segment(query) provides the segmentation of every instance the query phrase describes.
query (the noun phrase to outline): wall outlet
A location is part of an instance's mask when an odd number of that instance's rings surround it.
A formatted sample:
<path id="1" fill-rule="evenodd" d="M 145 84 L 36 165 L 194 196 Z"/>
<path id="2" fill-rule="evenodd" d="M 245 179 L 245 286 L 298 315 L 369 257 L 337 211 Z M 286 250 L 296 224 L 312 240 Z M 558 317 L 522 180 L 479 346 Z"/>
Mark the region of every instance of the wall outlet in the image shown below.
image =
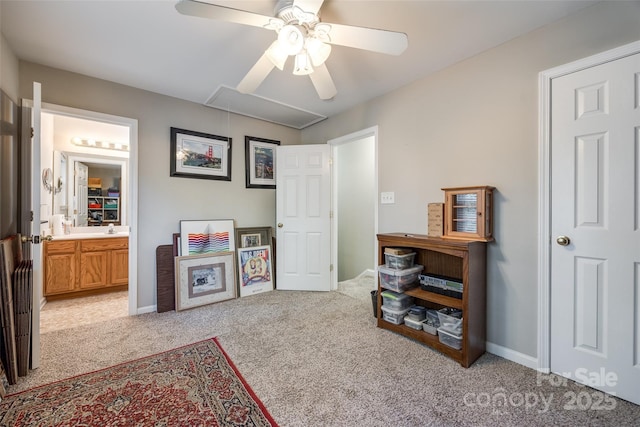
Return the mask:
<path id="1" fill-rule="evenodd" d="M 380 194 L 381 200 L 381 204 L 394 204 L 394 196 L 395 196 L 394 192 L 381 192 Z"/>

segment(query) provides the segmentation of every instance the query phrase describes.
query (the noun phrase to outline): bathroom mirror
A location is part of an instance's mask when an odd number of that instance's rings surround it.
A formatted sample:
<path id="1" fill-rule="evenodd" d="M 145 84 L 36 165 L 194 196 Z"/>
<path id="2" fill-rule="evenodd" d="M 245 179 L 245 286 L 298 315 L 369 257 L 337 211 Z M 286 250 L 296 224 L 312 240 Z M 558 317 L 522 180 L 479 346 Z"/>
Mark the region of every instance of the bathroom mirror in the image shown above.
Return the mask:
<path id="1" fill-rule="evenodd" d="M 44 186 L 47 191 L 51 193 L 53 190 L 53 172 L 51 168 L 45 168 L 42 173 L 42 181 Z"/>

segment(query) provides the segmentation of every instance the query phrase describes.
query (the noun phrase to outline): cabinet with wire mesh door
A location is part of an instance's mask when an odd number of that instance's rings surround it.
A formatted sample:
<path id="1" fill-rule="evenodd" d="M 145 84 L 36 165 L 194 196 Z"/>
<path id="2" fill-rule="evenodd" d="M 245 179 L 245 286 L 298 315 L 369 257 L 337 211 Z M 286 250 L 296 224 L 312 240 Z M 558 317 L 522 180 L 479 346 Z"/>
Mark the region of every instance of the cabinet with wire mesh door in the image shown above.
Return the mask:
<path id="1" fill-rule="evenodd" d="M 445 194 L 445 217 L 444 238 L 457 239 L 487 241 L 493 241 L 493 190 L 496 188 L 489 186 L 477 186 L 473 187 L 443 188 Z"/>
<path id="2" fill-rule="evenodd" d="M 120 219 L 119 215 L 120 205 L 120 201 L 119 197 L 88 196 L 88 225 L 107 225 L 109 224 L 120 225 Z"/>

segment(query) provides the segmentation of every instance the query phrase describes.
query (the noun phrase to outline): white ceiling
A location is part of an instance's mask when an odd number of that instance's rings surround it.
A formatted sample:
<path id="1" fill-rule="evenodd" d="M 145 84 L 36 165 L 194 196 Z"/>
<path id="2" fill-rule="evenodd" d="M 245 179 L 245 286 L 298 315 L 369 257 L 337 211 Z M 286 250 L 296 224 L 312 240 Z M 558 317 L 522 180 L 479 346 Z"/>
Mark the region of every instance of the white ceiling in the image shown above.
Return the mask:
<path id="1" fill-rule="evenodd" d="M 181 15 L 175 9 L 175 0 L 98 1 L 92 0 L 74 0 L 18 1 L 0 0 L 0 30 L 18 58 L 203 104 L 222 85 L 234 88 L 276 37 L 273 31 L 241 25 Z M 534 1 L 435 1 L 325 0 L 321 13 L 321 21 L 406 32 L 409 40 L 409 48 L 400 57 L 337 46 L 326 63 L 339 93 L 330 101 L 319 100 L 308 76 L 295 76 L 290 73 L 291 63 L 282 71 L 275 69 L 256 91 L 257 95 L 324 116 L 331 116 L 540 27 L 597 2 L 576 0 Z M 207 0 L 210 2 L 272 16 L 275 1 Z"/>

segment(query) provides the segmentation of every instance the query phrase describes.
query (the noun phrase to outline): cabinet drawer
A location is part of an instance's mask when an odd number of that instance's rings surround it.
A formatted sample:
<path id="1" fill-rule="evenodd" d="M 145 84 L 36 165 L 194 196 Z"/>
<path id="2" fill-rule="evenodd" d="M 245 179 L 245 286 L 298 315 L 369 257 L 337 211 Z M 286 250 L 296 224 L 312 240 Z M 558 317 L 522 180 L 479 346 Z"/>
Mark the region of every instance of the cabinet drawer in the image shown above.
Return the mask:
<path id="1" fill-rule="evenodd" d="M 81 241 L 81 252 L 89 252 L 111 250 L 128 249 L 128 238 L 105 238 L 101 239 L 85 240 Z"/>
<path id="2" fill-rule="evenodd" d="M 72 241 L 66 240 L 68 241 L 53 241 L 45 243 L 45 253 L 49 255 L 50 254 L 73 253 L 76 249 L 76 241 Z"/>

